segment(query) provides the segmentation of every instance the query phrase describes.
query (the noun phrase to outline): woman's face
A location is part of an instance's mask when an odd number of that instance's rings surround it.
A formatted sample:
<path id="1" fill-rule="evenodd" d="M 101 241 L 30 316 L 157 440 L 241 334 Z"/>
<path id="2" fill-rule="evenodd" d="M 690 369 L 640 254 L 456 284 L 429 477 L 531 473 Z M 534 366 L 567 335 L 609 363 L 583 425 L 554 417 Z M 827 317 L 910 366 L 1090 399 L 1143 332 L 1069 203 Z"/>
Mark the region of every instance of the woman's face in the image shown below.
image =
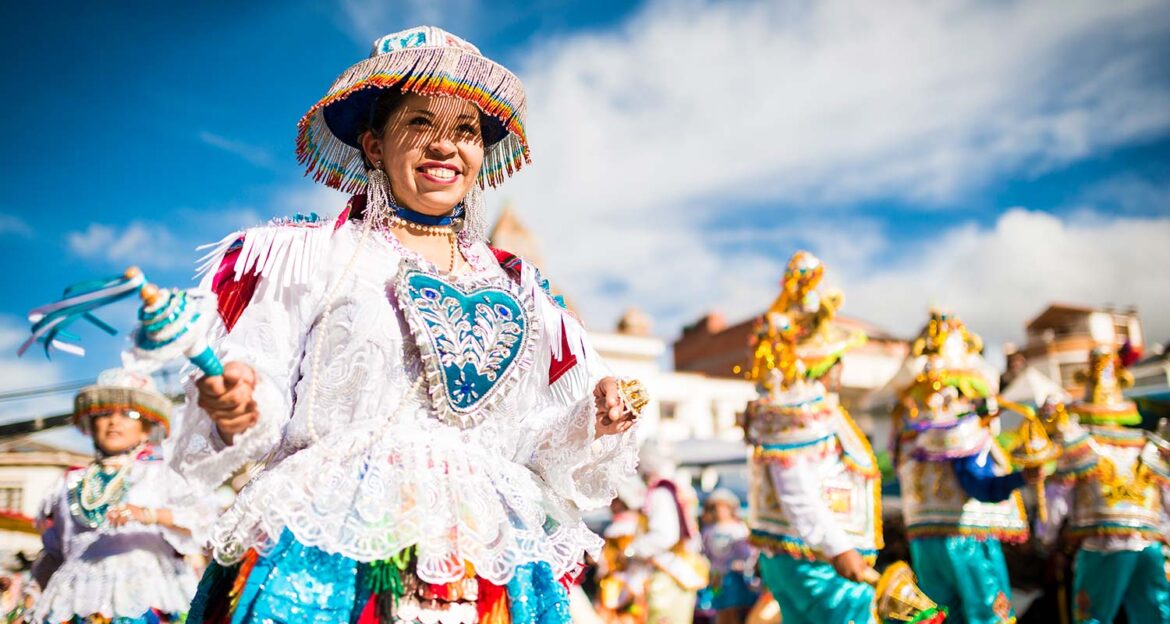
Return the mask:
<path id="1" fill-rule="evenodd" d="M 735 510 L 727 503 L 720 501 L 708 505 L 715 522 L 726 522 L 735 518 Z"/>
<path id="2" fill-rule="evenodd" d="M 108 455 L 115 455 L 127 452 L 145 442 L 149 438 L 146 423 L 135 413 L 131 413 L 124 410 L 116 410 L 110 413 L 95 415 L 91 420 L 94 440 L 97 447 L 104 453 Z"/>
<path id="3" fill-rule="evenodd" d="M 368 159 L 375 163 L 380 162 L 389 179 L 395 199 L 402 205 L 415 211 L 431 215 L 446 215 L 465 197 L 476 180 L 483 162 L 484 149 L 478 109 L 470 102 L 450 97 L 432 97 L 406 93 L 389 119 L 381 137 L 375 137 L 373 131 L 364 135 L 362 142 Z"/>

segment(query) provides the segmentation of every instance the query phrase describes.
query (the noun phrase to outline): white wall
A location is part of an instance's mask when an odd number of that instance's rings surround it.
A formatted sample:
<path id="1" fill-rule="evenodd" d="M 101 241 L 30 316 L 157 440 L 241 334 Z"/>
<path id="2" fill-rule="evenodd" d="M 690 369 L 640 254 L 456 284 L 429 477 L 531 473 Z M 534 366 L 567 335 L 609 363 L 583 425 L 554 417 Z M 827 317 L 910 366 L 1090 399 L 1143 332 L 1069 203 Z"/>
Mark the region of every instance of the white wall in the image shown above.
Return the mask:
<path id="1" fill-rule="evenodd" d="M 54 466 L 0 466 L 0 487 L 16 486 L 23 488 L 23 497 L 21 509 L 17 510 L 24 515 L 30 517 L 35 517 L 40 508 L 40 504 L 49 493 L 52 487 L 56 484 L 65 469 Z"/>
<path id="2" fill-rule="evenodd" d="M 710 438 L 739 439 L 743 435 L 735 425 L 736 415 L 756 395 L 753 384 L 745 380 L 713 378 L 693 373 L 681 373 L 664 370 L 662 358 L 666 351 L 665 341 L 655 337 L 594 333 L 590 337 L 594 347 L 607 362 L 616 375 L 633 377 L 642 381 L 652 400 L 643 413 L 642 422 L 639 426 L 639 438 L 643 440 L 650 438 L 674 441 L 690 438 Z M 673 406 L 673 418 L 662 419 L 663 403 Z"/>

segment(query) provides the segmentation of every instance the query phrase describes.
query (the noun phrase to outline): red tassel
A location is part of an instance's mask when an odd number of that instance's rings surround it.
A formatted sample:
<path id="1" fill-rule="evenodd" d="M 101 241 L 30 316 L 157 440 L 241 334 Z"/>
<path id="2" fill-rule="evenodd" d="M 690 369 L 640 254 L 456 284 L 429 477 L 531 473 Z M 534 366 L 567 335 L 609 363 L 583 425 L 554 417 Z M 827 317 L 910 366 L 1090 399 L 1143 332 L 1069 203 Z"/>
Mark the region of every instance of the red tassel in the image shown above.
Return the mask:
<path id="1" fill-rule="evenodd" d="M 508 608 L 508 602 L 505 587 L 493 584 L 483 578 L 477 577 L 478 587 L 478 598 L 477 603 L 478 623 L 483 624 L 510 624 L 510 614 Z"/>
<path id="2" fill-rule="evenodd" d="M 377 594 L 371 593 L 362 611 L 357 620 L 356 624 L 381 624 L 377 614 Z"/>
<path id="3" fill-rule="evenodd" d="M 573 586 L 580 584 L 585 574 L 585 567 L 581 567 L 575 571 L 568 572 L 559 579 L 560 584 L 565 588 L 567 592 L 572 590 Z"/>

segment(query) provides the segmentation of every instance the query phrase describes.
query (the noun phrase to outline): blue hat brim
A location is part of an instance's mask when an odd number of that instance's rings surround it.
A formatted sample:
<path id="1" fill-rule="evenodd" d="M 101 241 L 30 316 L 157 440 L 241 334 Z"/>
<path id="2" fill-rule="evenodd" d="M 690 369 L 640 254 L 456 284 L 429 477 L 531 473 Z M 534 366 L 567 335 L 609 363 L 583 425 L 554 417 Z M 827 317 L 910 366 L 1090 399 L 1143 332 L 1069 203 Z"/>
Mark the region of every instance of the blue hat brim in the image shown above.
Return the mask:
<path id="1" fill-rule="evenodd" d="M 384 87 L 372 85 L 355 91 L 344 98 L 326 105 L 322 110 L 324 121 L 333 135 L 348 146 L 361 150 L 360 137 L 369 124 L 373 110 L 380 95 L 389 89 L 398 89 L 398 86 Z M 504 139 L 508 133 L 502 122 L 493 116 L 486 114 L 483 110 L 479 110 L 480 121 L 485 150 Z"/>

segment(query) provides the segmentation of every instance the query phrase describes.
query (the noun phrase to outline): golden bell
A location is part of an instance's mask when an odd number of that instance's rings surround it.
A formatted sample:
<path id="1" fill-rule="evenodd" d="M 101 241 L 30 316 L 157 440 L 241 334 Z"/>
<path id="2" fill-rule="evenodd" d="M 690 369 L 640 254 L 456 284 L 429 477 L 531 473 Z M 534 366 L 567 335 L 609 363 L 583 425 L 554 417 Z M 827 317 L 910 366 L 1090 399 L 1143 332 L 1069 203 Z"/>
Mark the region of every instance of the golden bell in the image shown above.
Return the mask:
<path id="1" fill-rule="evenodd" d="M 911 622 L 918 624 L 938 624 L 946 620 L 946 611 L 928 598 L 916 584 L 916 578 L 908 565 L 901 560 L 890 565 L 875 582 L 875 608 L 880 619 L 884 621 Z"/>

